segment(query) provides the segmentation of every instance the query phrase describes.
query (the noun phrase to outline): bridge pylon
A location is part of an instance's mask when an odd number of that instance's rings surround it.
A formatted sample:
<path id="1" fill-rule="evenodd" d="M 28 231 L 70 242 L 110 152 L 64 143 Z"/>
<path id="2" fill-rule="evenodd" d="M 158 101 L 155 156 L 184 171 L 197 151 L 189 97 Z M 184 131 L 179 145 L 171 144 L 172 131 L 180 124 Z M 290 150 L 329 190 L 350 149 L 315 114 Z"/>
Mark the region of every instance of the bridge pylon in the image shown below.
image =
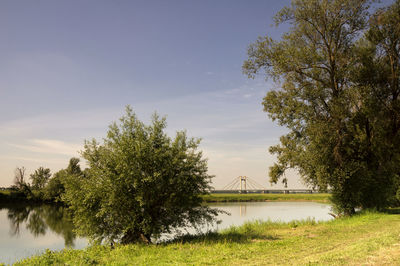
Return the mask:
<path id="1" fill-rule="evenodd" d="M 235 178 L 222 189 L 224 190 L 228 190 L 237 191 L 240 193 L 247 193 L 247 191 L 252 190 L 261 190 L 266 189 L 261 185 L 257 183 L 257 182 L 246 176 L 239 176 Z"/>

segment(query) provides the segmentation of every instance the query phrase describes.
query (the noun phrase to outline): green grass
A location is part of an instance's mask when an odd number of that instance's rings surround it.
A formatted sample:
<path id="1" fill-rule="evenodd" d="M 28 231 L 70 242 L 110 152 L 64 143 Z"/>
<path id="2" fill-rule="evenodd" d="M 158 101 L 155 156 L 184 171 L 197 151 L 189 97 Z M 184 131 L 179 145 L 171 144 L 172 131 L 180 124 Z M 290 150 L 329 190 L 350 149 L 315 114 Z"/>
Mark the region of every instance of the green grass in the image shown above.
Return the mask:
<path id="1" fill-rule="evenodd" d="M 39 203 L 43 203 L 47 202 L 42 199 L 42 198 L 38 196 L 38 193 L 34 192 L 30 195 L 27 197 L 24 193 L 20 191 L 8 190 L 1 190 L 0 193 L 0 204 L 19 203 L 34 204 Z"/>
<path id="2" fill-rule="evenodd" d="M 15 191 L 9 190 L 1 190 L 0 193 L 0 203 L 6 202 L 4 203 L 10 202 L 21 201 L 25 201 L 26 199 L 25 195 L 23 193 Z"/>
<path id="3" fill-rule="evenodd" d="M 203 199 L 207 202 L 233 202 L 256 201 L 310 201 L 326 203 L 330 202 L 329 197 L 330 199 L 330 194 L 319 193 L 313 194 L 221 194 L 215 193 L 217 194 L 212 194 L 203 196 Z"/>
<path id="4" fill-rule="evenodd" d="M 211 233 L 206 235 L 194 237 L 187 236 L 170 243 L 150 246 L 136 244 L 121 246 L 111 249 L 107 246 L 95 246 L 82 250 L 66 249 L 60 252 L 54 252 L 48 251 L 42 255 L 23 260 L 16 265 L 91 265 L 95 264 L 104 265 L 203 265 L 264 265 L 268 264 L 301 265 L 305 264 L 320 265 L 355 265 L 378 264 L 400 265 L 400 215 L 377 213 L 365 213 L 349 218 L 338 219 L 328 222 L 317 223 L 311 220 L 298 222 L 285 223 L 259 222 L 249 223 L 239 227 L 234 227 L 219 233 Z"/>
<path id="5" fill-rule="evenodd" d="M 330 194 L 317 193 L 315 194 L 221 194 L 212 194 L 203 196 L 204 202 L 229 202 L 264 201 L 312 201 L 316 202 L 329 203 Z M 27 201 L 25 202 L 32 201 L 32 199 L 28 200 L 23 193 L 9 190 L 0 191 L 0 203 L 4 202 Z"/>
<path id="6" fill-rule="evenodd" d="M 0 190 L 0 195 L 3 196 L 4 195 L 5 196 L 9 196 L 12 192 L 13 191 L 6 189 L 8 190 Z"/>

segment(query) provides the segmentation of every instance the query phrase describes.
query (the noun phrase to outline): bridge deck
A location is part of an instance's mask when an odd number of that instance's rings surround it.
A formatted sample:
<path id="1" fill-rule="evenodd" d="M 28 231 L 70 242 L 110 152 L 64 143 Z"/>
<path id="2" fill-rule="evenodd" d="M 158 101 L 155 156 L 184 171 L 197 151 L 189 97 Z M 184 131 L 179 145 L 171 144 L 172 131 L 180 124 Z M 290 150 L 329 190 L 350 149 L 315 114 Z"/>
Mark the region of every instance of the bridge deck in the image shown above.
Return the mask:
<path id="1" fill-rule="evenodd" d="M 256 189 L 251 189 L 243 190 L 237 189 L 235 190 L 213 190 L 209 191 L 212 193 L 219 194 L 227 193 L 225 194 L 241 194 L 248 193 L 246 194 L 252 193 L 257 194 L 255 193 L 268 194 L 316 194 L 321 192 L 309 189 L 278 189 L 280 190 L 274 189 L 275 190 L 267 189 L 262 189 L 254 190 Z"/>

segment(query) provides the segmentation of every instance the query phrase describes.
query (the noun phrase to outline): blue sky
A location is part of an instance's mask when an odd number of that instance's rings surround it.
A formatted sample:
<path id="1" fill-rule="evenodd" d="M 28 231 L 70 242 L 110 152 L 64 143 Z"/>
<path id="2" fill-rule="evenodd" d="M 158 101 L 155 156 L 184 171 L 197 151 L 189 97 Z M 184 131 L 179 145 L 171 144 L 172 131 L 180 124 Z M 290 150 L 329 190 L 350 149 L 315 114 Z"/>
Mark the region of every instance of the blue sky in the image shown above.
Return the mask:
<path id="1" fill-rule="evenodd" d="M 278 143 L 279 137 L 286 131 L 272 122 L 262 110 L 261 99 L 275 85 L 261 77 L 251 81 L 242 74 L 241 66 L 246 57 L 247 46 L 259 36 L 267 34 L 277 39 L 285 29 L 272 26 L 272 16 L 290 1 L 235 0 L 187 1 L 13 1 L 2 0 L 0 6 L 0 186 L 8 186 L 12 184 L 15 166 L 26 166 L 28 175 L 40 166 L 49 167 L 53 172 L 65 167 L 72 156 L 79 156 L 78 151 L 82 149 L 84 139 L 101 138 L 106 135 L 108 125 L 122 116 L 126 105 L 130 104 L 141 120 L 148 121 L 154 111 L 167 116 L 168 132 L 171 136 L 178 130 L 187 129 L 189 136 L 203 138 L 201 148 L 209 161 L 209 173 L 215 175 L 214 186 L 219 189 L 239 175 L 246 175 L 269 188 L 267 172 L 274 159 L 268 152 L 268 147 Z M 289 187 L 297 188 L 302 186 L 293 171 L 289 176 Z"/>

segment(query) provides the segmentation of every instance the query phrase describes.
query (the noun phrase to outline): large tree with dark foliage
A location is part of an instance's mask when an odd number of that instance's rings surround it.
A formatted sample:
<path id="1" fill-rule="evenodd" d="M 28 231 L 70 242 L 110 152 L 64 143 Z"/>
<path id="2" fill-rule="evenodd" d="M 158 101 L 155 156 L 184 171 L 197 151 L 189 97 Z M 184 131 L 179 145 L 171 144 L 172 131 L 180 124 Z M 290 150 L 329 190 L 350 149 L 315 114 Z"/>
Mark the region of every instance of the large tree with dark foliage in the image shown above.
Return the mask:
<path id="1" fill-rule="evenodd" d="M 267 75 L 280 84 L 280 89 L 269 91 L 263 101 L 264 109 L 271 118 L 289 129 L 289 133 L 281 138 L 281 143 L 270 148 L 270 152 L 277 155 L 279 161 L 270 168 L 270 180 L 275 183 L 281 178 L 285 183 L 284 172 L 289 168 L 296 168 L 306 183 L 322 190 L 332 189 L 333 200 L 339 212 L 352 215 L 356 207 L 369 208 L 373 207 L 382 208 L 393 202 L 396 190 L 399 185 L 400 162 L 399 61 L 399 1 L 387 8 L 378 10 L 373 16 L 369 14 L 371 1 L 363 0 L 293 0 L 290 6 L 281 10 L 275 18 L 277 24 L 288 23 L 292 26 L 279 41 L 266 37 L 259 38 L 248 50 L 249 59 L 243 65 L 244 72 L 252 77 L 261 70 L 265 70 Z"/>
<path id="2" fill-rule="evenodd" d="M 86 142 L 82 155 L 87 161 L 88 167 L 83 178 L 70 178 L 66 181 L 64 199 L 74 212 L 74 221 L 78 228 L 78 232 L 95 240 L 118 241 L 122 243 L 129 243 L 138 241 L 151 242 L 152 238 L 180 227 L 191 225 L 197 225 L 213 221 L 217 211 L 203 205 L 201 195 L 208 193 L 211 176 L 207 174 L 207 163 L 198 149 L 199 140 L 187 137 L 185 131 L 177 132 L 174 139 L 169 138 L 164 131 L 166 124 L 166 119 L 154 115 L 151 125 L 146 125 L 137 119 L 131 108 L 127 106 L 126 113 L 120 120 L 120 124 L 112 123 L 102 145 L 95 140 Z"/>

